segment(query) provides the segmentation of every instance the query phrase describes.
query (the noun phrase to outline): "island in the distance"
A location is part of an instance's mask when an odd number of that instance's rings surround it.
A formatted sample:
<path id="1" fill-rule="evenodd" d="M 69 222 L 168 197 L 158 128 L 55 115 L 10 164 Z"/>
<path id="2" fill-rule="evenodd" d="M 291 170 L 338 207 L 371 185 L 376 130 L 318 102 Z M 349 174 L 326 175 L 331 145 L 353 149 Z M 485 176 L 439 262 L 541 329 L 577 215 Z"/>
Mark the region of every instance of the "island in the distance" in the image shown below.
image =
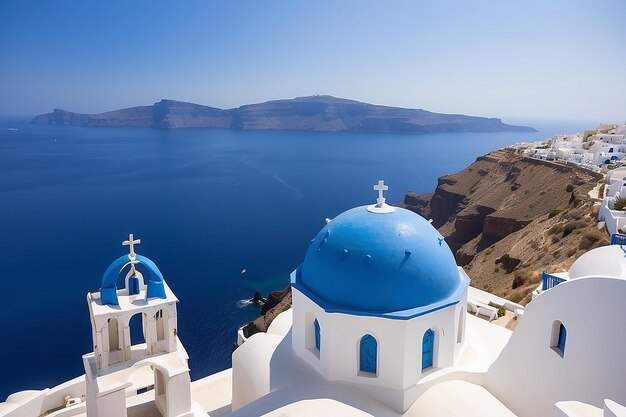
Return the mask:
<path id="1" fill-rule="evenodd" d="M 316 95 L 241 106 L 234 109 L 221 109 L 197 104 L 164 99 L 151 106 L 139 106 L 97 114 L 82 114 L 56 109 L 52 112 L 35 117 L 31 122 L 37 124 L 68 125 L 95 127 L 134 127 L 171 128 L 220 128 L 250 130 L 265 130 L 269 129 L 284 130 L 337 131 L 407 133 L 416 134 L 442 132 L 487 132 L 510 131 L 533 132 L 531 127 L 505 124 L 500 119 L 451 114 L 435 113 L 420 109 L 409 109 L 368 104 L 352 100 L 323 95 Z"/>

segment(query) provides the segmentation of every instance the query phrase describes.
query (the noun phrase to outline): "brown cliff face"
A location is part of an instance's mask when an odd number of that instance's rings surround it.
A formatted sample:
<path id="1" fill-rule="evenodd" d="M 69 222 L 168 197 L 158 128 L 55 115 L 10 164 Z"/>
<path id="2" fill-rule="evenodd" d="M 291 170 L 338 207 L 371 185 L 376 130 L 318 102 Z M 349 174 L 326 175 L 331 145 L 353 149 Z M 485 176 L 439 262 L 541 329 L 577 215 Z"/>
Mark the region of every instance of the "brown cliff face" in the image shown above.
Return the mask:
<path id="1" fill-rule="evenodd" d="M 600 175 L 576 168 L 522 157 L 509 150 L 499 150 L 479 158 L 467 168 L 457 173 L 440 178 L 435 193 L 426 195 L 408 193 L 401 205 L 433 221 L 433 225 L 438 228 L 455 254 L 458 264 L 466 268 L 472 279 L 472 284 L 509 298 L 522 298 L 536 286 L 540 272 L 555 265 L 567 267 L 585 250 L 606 243 L 606 234 L 595 229 L 596 221 L 591 213 L 593 205 L 587 194 L 598 182 Z M 548 230 L 554 227 L 563 229 L 573 221 L 575 226 L 569 233 L 563 231 L 547 236 Z"/>

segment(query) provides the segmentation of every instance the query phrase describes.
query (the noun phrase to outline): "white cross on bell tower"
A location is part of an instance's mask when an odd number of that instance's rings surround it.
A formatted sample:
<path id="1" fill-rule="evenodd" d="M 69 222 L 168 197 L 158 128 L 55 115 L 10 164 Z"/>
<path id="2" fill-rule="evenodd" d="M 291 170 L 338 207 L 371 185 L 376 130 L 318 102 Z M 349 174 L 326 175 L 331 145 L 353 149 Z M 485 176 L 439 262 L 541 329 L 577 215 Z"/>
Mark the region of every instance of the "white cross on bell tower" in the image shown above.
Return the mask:
<path id="1" fill-rule="evenodd" d="M 123 241 L 122 244 L 124 246 L 129 246 L 130 248 L 130 252 L 129 257 L 132 262 L 136 259 L 136 254 L 134 250 L 134 245 L 136 244 L 140 244 L 142 240 L 138 239 L 134 239 L 134 235 L 132 234 L 133 233 L 129 234 L 129 240 Z"/>
<path id="2" fill-rule="evenodd" d="M 377 204 L 373 205 L 367 207 L 367 210 L 374 213 L 390 213 L 396 211 L 393 207 L 386 204 L 385 202 L 386 200 L 384 196 L 384 192 L 390 188 L 384 183 L 384 180 L 379 180 L 377 184 L 373 186 L 374 190 L 378 191 Z"/>

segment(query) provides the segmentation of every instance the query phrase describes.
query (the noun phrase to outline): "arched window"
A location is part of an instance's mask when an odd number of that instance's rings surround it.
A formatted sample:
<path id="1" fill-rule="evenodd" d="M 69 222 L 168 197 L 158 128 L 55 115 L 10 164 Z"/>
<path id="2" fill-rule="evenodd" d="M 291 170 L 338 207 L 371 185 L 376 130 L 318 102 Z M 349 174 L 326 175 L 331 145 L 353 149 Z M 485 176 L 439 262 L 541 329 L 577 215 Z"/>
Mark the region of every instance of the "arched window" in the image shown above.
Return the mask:
<path id="1" fill-rule="evenodd" d="M 556 352 L 563 358 L 565 350 L 566 343 L 567 331 L 565 326 L 559 321 L 555 321 L 553 324 L 551 340 L 551 345 L 552 349 Z"/>
<path id="2" fill-rule="evenodd" d="M 109 352 L 112 352 L 120 350 L 119 327 L 117 318 L 109 318 L 107 321 L 108 325 L 109 343 Z"/>
<path id="3" fill-rule="evenodd" d="M 423 334 L 422 353 L 422 370 L 428 369 L 433 366 L 433 359 L 435 332 L 431 329 L 429 329 Z"/>
<path id="4" fill-rule="evenodd" d="M 156 320 L 157 337 L 157 341 L 161 341 L 165 339 L 164 320 L 163 315 L 163 311 L 162 309 L 158 311 L 157 312 L 154 317 Z"/>
<path id="5" fill-rule="evenodd" d="M 376 374 L 377 370 L 377 342 L 375 338 L 370 334 L 366 334 L 361 338 L 360 343 L 360 371 L 368 373 Z"/>
<path id="6" fill-rule="evenodd" d="M 135 295 L 140 293 L 140 286 L 139 279 L 137 276 L 133 276 L 128 279 L 128 294 L 131 295 Z"/>
<path id="7" fill-rule="evenodd" d="M 320 351 L 321 341 L 320 327 L 319 323 L 317 319 L 315 319 L 313 325 L 314 323 L 315 339 L 315 346 L 318 351 Z"/>
<path id="8" fill-rule="evenodd" d="M 144 319 L 142 313 L 135 313 L 131 318 L 129 322 L 130 333 L 130 337 L 131 345 L 135 345 L 145 343 L 144 324 Z"/>

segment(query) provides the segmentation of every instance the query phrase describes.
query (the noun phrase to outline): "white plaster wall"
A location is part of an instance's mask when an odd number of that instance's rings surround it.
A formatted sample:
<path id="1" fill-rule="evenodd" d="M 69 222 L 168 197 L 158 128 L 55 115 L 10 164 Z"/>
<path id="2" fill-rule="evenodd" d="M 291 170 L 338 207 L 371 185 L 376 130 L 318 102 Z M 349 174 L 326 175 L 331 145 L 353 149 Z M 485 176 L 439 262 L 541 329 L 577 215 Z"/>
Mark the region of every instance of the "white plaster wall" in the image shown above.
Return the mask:
<path id="1" fill-rule="evenodd" d="M 626 212 L 624 211 L 611 210 L 609 207 L 609 202 L 607 197 L 602 201 L 598 216 L 598 220 L 604 221 L 609 234 L 613 234 L 617 233 L 620 228 L 623 229 L 626 227 Z"/>
<path id="2" fill-rule="evenodd" d="M 95 401 L 97 405 L 97 417 L 125 417 L 127 414 L 125 393 L 123 389 L 122 390 L 118 390 L 96 398 Z"/>
<path id="3" fill-rule="evenodd" d="M 61 384 L 55 387 L 38 391 L 30 391 L 33 395 L 29 395 L 27 399 L 23 401 L 19 398 L 22 393 L 11 394 L 7 399 L 7 403 L 11 404 L 15 403 L 16 407 L 5 413 L 5 409 L 0 406 L 0 416 L 7 417 L 37 417 L 48 412 L 48 411 L 65 405 L 65 396 L 68 395 L 73 398 L 81 398 L 85 401 L 86 393 L 85 376 L 83 375 Z"/>
<path id="4" fill-rule="evenodd" d="M 170 377 L 166 388 L 167 416 L 174 417 L 192 414 L 190 376 L 188 372 L 184 372 Z"/>
<path id="5" fill-rule="evenodd" d="M 611 184 L 612 182 L 622 180 L 626 177 L 626 167 L 620 167 L 622 168 L 617 168 L 611 171 L 607 174 L 607 183 Z"/>
<path id="6" fill-rule="evenodd" d="M 258 333 L 250 337 L 247 342 L 237 348 L 232 355 L 232 410 L 234 411 L 267 394 L 270 392 L 270 365 L 273 353 L 284 337 L 281 336 Z"/>
<path id="7" fill-rule="evenodd" d="M 626 407 L 611 400 L 607 399 L 604 402 L 604 417 L 626 417 Z"/>
<path id="8" fill-rule="evenodd" d="M 622 190 L 624 186 L 624 181 L 615 181 L 608 187 L 608 191 L 606 195 L 610 196 L 614 196 L 618 194 L 622 196 L 626 196 L 626 194 Z"/>
<path id="9" fill-rule="evenodd" d="M 553 414 L 555 403 L 561 401 L 581 401 L 602 409 L 605 397 L 626 404 L 626 356 L 623 349 L 626 344 L 626 280 L 606 278 L 580 278 L 563 283 L 536 297 L 527 307 L 523 318 L 496 362 L 491 366 L 486 376 L 486 387 L 520 417 L 549 416 Z M 552 327 L 555 320 L 559 320 L 565 325 L 567 332 L 565 354 L 563 358 L 550 347 Z"/>
<path id="10" fill-rule="evenodd" d="M 465 336 L 464 329 L 461 333 L 461 343 L 457 342 L 459 321 L 464 325 L 464 316 L 467 293 L 458 304 L 408 320 L 399 320 L 365 316 L 356 316 L 338 313 L 327 313 L 294 287 L 293 292 L 293 317 L 292 346 L 297 355 L 314 368 L 328 380 L 345 382 L 360 387 L 398 411 L 406 411 L 406 390 L 414 386 L 423 375 L 421 368 L 423 335 L 431 327 L 435 332 L 433 368 L 424 371 L 424 375 L 436 368 L 453 366 Z M 376 338 L 378 346 L 376 375 L 360 372 L 359 350 L 361 337 L 369 333 Z M 321 348 L 319 352 L 315 349 L 313 322 L 315 318 L 320 323 Z"/>

